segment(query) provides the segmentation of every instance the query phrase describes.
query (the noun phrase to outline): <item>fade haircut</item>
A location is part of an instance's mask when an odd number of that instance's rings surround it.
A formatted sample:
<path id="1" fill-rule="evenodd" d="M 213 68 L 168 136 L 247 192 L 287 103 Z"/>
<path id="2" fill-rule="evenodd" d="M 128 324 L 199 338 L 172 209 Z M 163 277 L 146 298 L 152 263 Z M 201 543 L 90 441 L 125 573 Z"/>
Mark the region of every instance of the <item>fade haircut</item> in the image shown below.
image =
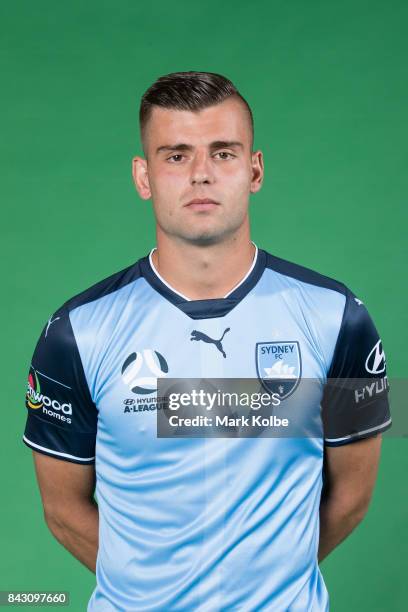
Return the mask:
<path id="1" fill-rule="evenodd" d="M 218 104 L 231 97 L 238 99 L 242 102 L 249 118 L 251 133 L 251 152 L 253 148 L 254 136 L 254 124 L 252 112 L 249 105 L 231 81 L 225 77 L 217 73 L 188 71 L 171 73 L 158 78 L 142 96 L 139 113 L 140 134 L 143 149 L 146 159 L 146 127 L 155 106 L 170 109 L 178 110 L 197 111 Z"/>

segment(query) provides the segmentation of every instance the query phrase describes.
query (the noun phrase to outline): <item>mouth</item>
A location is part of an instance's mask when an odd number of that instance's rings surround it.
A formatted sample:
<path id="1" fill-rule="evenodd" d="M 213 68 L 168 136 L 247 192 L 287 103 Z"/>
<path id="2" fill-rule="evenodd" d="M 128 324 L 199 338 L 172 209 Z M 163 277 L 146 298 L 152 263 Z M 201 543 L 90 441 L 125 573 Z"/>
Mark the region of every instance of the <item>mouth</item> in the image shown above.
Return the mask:
<path id="1" fill-rule="evenodd" d="M 187 207 L 191 209 L 198 210 L 209 210 L 219 205 L 219 203 L 211 199 L 207 198 L 196 198 L 187 203 L 186 206 Z"/>

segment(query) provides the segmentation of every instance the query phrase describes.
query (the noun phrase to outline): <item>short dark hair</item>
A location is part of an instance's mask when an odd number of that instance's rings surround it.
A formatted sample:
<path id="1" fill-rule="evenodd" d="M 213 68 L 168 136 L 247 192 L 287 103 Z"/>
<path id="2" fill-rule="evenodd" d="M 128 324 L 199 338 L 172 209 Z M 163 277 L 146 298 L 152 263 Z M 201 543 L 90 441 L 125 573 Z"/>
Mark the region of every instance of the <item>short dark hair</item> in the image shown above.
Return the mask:
<path id="1" fill-rule="evenodd" d="M 170 109 L 196 111 L 218 104 L 230 97 L 240 98 L 246 109 L 249 117 L 251 129 L 251 151 L 253 146 L 254 136 L 254 124 L 252 112 L 247 102 L 229 79 L 217 73 L 188 71 L 171 73 L 160 77 L 154 82 L 142 96 L 139 113 L 140 134 L 143 148 L 146 156 L 144 143 L 146 126 L 150 118 L 154 106 Z"/>

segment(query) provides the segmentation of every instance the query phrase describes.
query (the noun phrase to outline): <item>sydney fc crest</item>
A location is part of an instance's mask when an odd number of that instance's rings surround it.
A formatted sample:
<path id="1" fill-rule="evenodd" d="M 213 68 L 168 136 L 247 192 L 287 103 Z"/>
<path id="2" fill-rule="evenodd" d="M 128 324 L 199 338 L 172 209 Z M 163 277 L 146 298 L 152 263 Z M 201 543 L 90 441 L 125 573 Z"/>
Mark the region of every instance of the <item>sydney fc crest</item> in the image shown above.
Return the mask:
<path id="1" fill-rule="evenodd" d="M 299 343 L 296 341 L 288 341 L 282 342 L 278 341 L 276 342 L 258 342 L 256 345 L 256 365 L 258 377 L 264 388 L 270 393 L 277 393 L 282 401 L 293 393 L 299 384 L 301 376 L 301 357 Z"/>

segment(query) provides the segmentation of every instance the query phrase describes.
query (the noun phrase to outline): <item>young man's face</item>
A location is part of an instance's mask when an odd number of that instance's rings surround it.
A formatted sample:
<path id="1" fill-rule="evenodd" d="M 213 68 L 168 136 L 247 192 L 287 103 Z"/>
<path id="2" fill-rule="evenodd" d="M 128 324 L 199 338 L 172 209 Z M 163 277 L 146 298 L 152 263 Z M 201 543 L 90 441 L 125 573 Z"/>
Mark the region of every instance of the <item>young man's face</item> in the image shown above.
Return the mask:
<path id="1" fill-rule="evenodd" d="M 263 176 L 263 161 L 261 152 L 251 153 L 251 134 L 249 118 L 241 101 L 230 98 L 219 104 L 197 112 L 183 111 L 154 107 L 145 135 L 145 150 L 147 159 L 136 157 L 133 161 L 133 175 L 139 195 L 144 199 L 152 199 L 159 232 L 194 244 L 213 244 L 230 237 L 248 222 L 249 195 L 260 189 Z M 189 203 L 195 199 L 211 199 L 213 203 Z"/>

